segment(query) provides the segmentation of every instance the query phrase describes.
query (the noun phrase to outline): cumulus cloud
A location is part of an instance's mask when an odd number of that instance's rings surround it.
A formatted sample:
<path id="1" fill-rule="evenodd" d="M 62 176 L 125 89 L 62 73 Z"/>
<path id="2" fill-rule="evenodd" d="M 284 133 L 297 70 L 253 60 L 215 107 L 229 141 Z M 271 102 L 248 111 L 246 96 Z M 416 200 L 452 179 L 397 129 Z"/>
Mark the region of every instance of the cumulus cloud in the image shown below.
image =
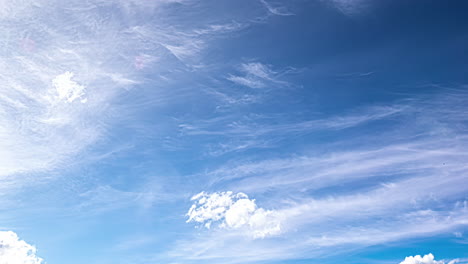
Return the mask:
<path id="1" fill-rule="evenodd" d="M 36 255 L 36 248 L 33 246 L 22 240 L 21 241 L 15 232 L 9 231 L 0 231 L 0 264 L 40 264 L 44 261 Z"/>
<path id="2" fill-rule="evenodd" d="M 85 87 L 72 80 L 73 76 L 74 78 L 74 73 L 68 71 L 55 77 L 52 82 L 58 94 L 59 99 L 65 100 L 71 103 L 77 99 L 80 99 L 81 102 L 84 103 L 88 100 L 84 98 L 85 92 L 84 94 Z"/>
<path id="3" fill-rule="evenodd" d="M 247 230 L 249 234 L 255 238 L 263 238 L 269 236 L 276 235 L 281 232 L 281 226 L 278 214 L 274 211 L 262 209 L 257 206 L 254 199 L 250 199 L 246 194 L 242 193 L 235 194 L 230 191 L 225 192 L 208 193 L 202 192 L 192 197 L 193 204 L 186 215 L 190 218 L 186 222 L 196 222 L 204 225 L 206 228 L 210 228 L 213 223 L 219 223 L 219 228 L 230 229 L 242 229 Z"/>
<path id="4" fill-rule="evenodd" d="M 445 262 L 443 261 L 439 261 L 435 260 L 433 254 L 429 253 L 430 254 L 425 255 L 422 257 L 419 255 L 406 257 L 404 261 L 400 262 L 400 264 L 445 264 Z M 457 260 L 453 260 L 449 262 L 447 263 L 449 264 L 453 264 L 458 262 Z"/>

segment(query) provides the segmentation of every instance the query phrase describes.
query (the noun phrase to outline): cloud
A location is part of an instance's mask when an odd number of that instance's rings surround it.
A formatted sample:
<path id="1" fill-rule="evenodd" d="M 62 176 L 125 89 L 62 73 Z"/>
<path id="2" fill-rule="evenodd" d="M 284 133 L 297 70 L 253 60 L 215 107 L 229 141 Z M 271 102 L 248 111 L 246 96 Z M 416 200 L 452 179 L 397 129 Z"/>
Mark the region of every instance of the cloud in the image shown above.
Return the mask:
<path id="1" fill-rule="evenodd" d="M 242 69 L 247 73 L 253 76 L 255 76 L 264 79 L 270 80 L 272 79 L 271 75 L 276 74 L 267 66 L 261 63 L 256 62 L 254 63 L 250 63 L 242 64 Z"/>
<path id="2" fill-rule="evenodd" d="M 174 0 L 140 1 L 103 0 L 87 1 L 2 1 L 0 16 L 6 21 L 0 27 L 5 36 L 0 53 L 1 60 L 0 65 L 0 140 L 0 189 L 10 191 L 17 187 L 36 183 L 51 177 L 52 173 L 99 156 L 95 151 L 107 143 L 113 126 L 130 127 L 135 121 L 134 114 L 150 104 L 151 96 L 162 91 L 160 80 L 179 80 L 176 74 L 183 75 L 199 62 L 201 52 L 208 46 L 208 42 L 217 35 L 243 29 L 243 24 L 229 19 L 207 18 L 211 23 L 190 24 L 184 19 L 175 21 L 172 15 L 175 9 L 191 2 Z M 136 102 L 132 99 L 146 92 L 135 88 L 152 81 L 152 91 L 143 96 L 146 103 Z M 111 16 L 101 11 L 105 9 L 113 12 Z M 163 104 L 172 99 L 159 99 Z M 112 148 L 119 148 L 114 141 Z M 151 70 L 151 80 L 147 76 Z M 178 94 L 172 90 L 168 94 Z M 151 25 L 146 23 L 150 17 Z M 47 176 L 41 177 L 46 172 Z"/>
<path id="3" fill-rule="evenodd" d="M 232 137 L 236 139 L 243 137 L 250 139 L 254 138 L 275 137 L 280 137 L 288 138 L 292 134 L 298 135 L 311 133 L 318 131 L 338 131 L 363 125 L 368 124 L 374 121 L 387 120 L 402 115 L 411 114 L 411 108 L 404 105 L 395 104 L 391 105 L 371 106 L 346 112 L 342 114 L 332 116 L 322 119 L 319 118 L 294 122 L 290 122 L 290 120 L 281 120 L 282 115 L 274 116 L 271 117 L 262 115 L 252 116 L 246 116 L 242 118 L 236 118 L 234 121 L 228 118 L 208 120 L 203 120 L 194 125 L 182 125 L 181 129 L 184 135 L 222 135 L 226 137 Z"/>
<path id="4" fill-rule="evenodd" d="M 177 244 L 179 250 L 184 245 L 197 245 L 174 254 L 175 258 L 212 263 L 240 263 L 286 259 L 311 258 L 359 250 L 369 246 L 415 238 L 431 237 L 441 234 L 451 234 L 468 226 L 468 202 L 466 198 L 466 183 L 468 172 L 466 147 L 468 143 L 465 102 L 468 95 L 464 90 L 416 98 L 408 98 L 389 105 L 378 105 L 351 111 L 339 116 L 284 125 L 268 124 L 242 125 L 232 122 L 224 134 L 241 135 L 255 135 L 250 139 L 263 139 L 265 135 L 277 135 L 292 136 L 312 130 L 336 130 L 340 142 L 314 144 L 314 148 L 301 153 L 272 155 L 268 158 L 255 156 L 251 159 L 239 159 L 197 176 L 212 189 L 224 188 L 233 191 L 228 197 L 242 191 L 256 197 L 262 197 L 262 208 L 274 208 L 274 219 L 279 219 L 282 235 L 274 238 L 266 237 L 253 243 L 236 233 L 224 228 L 227 206 L 223 206 L 220 217 L 221 227 L 203 235 L 190 237 Z M 197 125 L 212 127 L 226 121 L 220 118 Z M 250 204 L 246 201 L 239 205 L 243 212 L 250 212 Z M 385 130 L 377 130 L 370 122 L 385 123 Z M 240 213 L 236 213 L 241 220 L 233 220 L 231 224 L 249 221 Z M 347 136 L 351 127 L 359 128 L 358 133 Z M 221 131 L 213 129 L 210 137 Z M 369 131 L 363 124 L 373 126 Z M 196 202 L 193 208 L 199 208 Z"/>
<path id="5" fill-rule="evenodd" d="M 52 82 L 58 94 L 59 99 L 67 100 L 66 101 L 70 102 L 70 103 L 79 98 L 82 103 L 84 103 L 88 100 L 85 98 L 83 98 L 85 94 L 85 86 L 79 85 L 76 81 L 72 80 L 74 74 L 71 72 L 66 72 L 59 75 L 54 78 Z"/>
<path id="6" fill-rule="evenodd" d="M 468 97 L 465 91 L 456 91 L 429 97 L 425 96 L 404 99 L 389 103 L 363 106 L 326 116 L 317 112 L 315 117 L 292 114 L 276 113 L 263 114 L 225 115 L 221 117 L 181 121 L 179 128 L 180 133 L 184 138 L 191 137 L 210 137 L 210 153 L 217 153 L 211 149 L 217 139 L 221 151 L 228 142 L 234 142 L 238 145 L 247 146 L 239 150 L 245 151 L 266 146 L 270 148 L 279 145 L 292 137 L 317 135 L 326 131 L 335 135 L 341 140 L 349 142 L 347 133 L 362 129 L 362 133 L 354 136 L 356 140 L 366 141 L 362 135 L 373 139 L 382 138 L 376 142 L 404 141 L 411 137 L 427 137 L 431 134 L 445 140 L 448 134 L 456 135 L 460 132 L 458 128 L 463 126 L 463 117 L 461 113 L 465 111 L 460 99 Z M 225 98 L 223 94 L 215 94 L 222 100 L 227 102 L 240 103 L 230 98 Z M 384 131 L 375 132 L 384 125 L 388 128 Z M 262 75 L 264 71 L 257 71 L 256 75 Z M 449 123 L 457 123 L 461 126 L 454 126 Z M 258 103 L 262 100 L 252 101 Z M 235 149 L 235 145 L 230 148 Z"/>
<path id="7" fill-rule="evenodd" d="M 275 212 L 281 216 L 282 224 L 281 235 L 278 239 L 266 237 L 260 240 L 247 240 L 241 234 L 233 232 L 217 232 L 213 229 L 211 233 L 205 233 L 177 243 L 174 251 L 169 253 L 170 257 L 182 260 L 189 263 L 195 263 L 202 260 L 206 263 L 244 263 L 305 258 L 315 258 L 327 255 L 344 254 L 373 245 L 386 243 L 414 237 L 431 236 L 467 224 L 466 220 L 467 214 L 466 207 L 458 208 L 451 212 L 445 213 L 423 211 L 406 214 L 385 205 L 380 204 L 382 210 L 391 213 L 375 215 L 367 214 L 379 206 L 369 208 L 367 204 L 353 205 L 353 198 L 343 198 L 339 209 L 331 204 L 325 204 L 321 206 L 310 204 L 297 211 L 298 207 L 292 207 L 290 212 L 280 209 Z M 370 203 L 376 198 L 363 196 L 359 198 Z M 297 223 L 302 221 L 307 221 L 307 225 Z M 333 203 L 334 198 L 330 198 L 329 202 Z M 387 197 L 394 197 L 389 195 L 383 194 Z"/>
<path id="8" fill-rule="evenodd" d="M 42 259 L 36 255 L 36 248 L 33 246 L 18 238 L 17 234 L 11 231 L 0 231 L 0 264 L 39 264 L 44 263 Z"/>
<path id="9" fill-rule="evenodd" d="M 262 238 L 279 234 L 281 231 L 281 224 L 274 211 L 267 210 L 257 207 L 254 199 L 249 199 L 247 195 L 243 193 L 234 194 L 232 191 L 226 192 L 208 193 L 202 192 L 192 197 L 194 203 L 187 213 L 188 218 L 187 222 L 196 222 L 202 224 L 207 228 L 211 228 L 212 224 L 218 222 L 220 228 L 232 229 L 247 229 L 249 234 L 255 238 Z"/>
<path id="10" fill-rule="evenodd" d="M 260 81 L 262 80 L 257 80 L 253 77 L 249 77 L 237 76 L 232 75 L 228 77 L 227 78 L 227 79 L 235 83 L 252 88 L 261 88 L 265 86 L 264 82 Z"/>
<path id="11" fill-rule="evenodd" d="M 442 261 L 438 261 L 434 260 L 434 258 L 433 254 L 429 253 L 430 254 L 425 255 L 422 257 L 419 255 L 406 257 L 404 261 L 400 262 L 400 264 L 444 264 L 447 262 Z M 453 260 L 449 262 L 448 263 L 449 264 L 453 264 L 458 262 L 457 260 Z"/>
<path id="12" fill-rule="evenodd" d="M 354 15 L 361 12 L 366 8 L 367 4 L 367 0 L 324 0 L 326 1 L 330 1 L 334 6 L 336 8 L 344 14 L 349 15 Z"/>
<path id="13" fill-rule="evenodd" d="M 274 15 L 283 16 L 287 16 L 294 15 L 294 14 L 289 12 L 283 7 L 273 7 L 270 3 L 265 0 L 260 0 L 260 1 L 268 11 L 270 13 Z"/>
<path id="14" fill-rule="evenodd" d="M 257 62 L 252 62 L 250 63 L 244 63 L 240 65 L 240 71 L 244 73 L 244 76 L 238 75 L 229 75 L 227 78 L 229 81 L 245 86 L 256 89 L 265 87 L 269 84 L 274 85 L 286 85 L 289 83 L 279 80 L 278 77 L 279 73 L 272 70 L 270 66 Z"/>

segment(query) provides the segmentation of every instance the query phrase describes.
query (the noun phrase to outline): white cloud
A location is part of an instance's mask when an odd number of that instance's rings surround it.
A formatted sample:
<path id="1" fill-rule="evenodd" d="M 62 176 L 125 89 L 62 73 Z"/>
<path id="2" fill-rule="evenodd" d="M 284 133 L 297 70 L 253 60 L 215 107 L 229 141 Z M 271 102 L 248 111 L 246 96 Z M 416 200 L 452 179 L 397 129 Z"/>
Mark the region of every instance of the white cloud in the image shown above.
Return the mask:
<path id="1" fill-rule="evenodd" d="M 65 100 L 70 103 L 78 99 L 84 104 L 88 99 L 84 98 L 85 92 L 85 86 L 79 85 L 76 81 L 72 80 L 74 73 L 68 71 L 55 77 L 52 82 L 57 92 L 59 99 Z"/>
<path id="2" fill-rule="evenodd" d="M 281 232 L 281 226 L 279 218 L 275 211 L 266 210 L 262 208 L 258 208 L 254 199 L 249 199 L 247 195 L 243 193 L 234 194 L 232 191 L 226 192 L 218 192 L 210 194 L 202 192 L 192 197 L 194 203 L 187 213 L 188 218 L 187 222 L 195 222 L 203 224 L 209 229 L 213 223 L 218 222 L 220 228 L 232 229 L 246 229 L 248 233 L 255 238 L 263 238 L 269 236 L 276 235 Z"/>
<path id="3" fill-rule="evenodd" d="M 232 76 L 227 77 L 227 79 L 235 83 L 252 88 L 261 88 L 265 86 L 265 85 L 262 81 L 258 80 L 255 79 L 251 77 L 247 77 L 231 75 Z"/>
<path id="4" fill-rule="evenodd" d="M 36 255 L 36 248 L 33 246 L 18 238 L 17 234 L 11 231 L 0 231 L 0 264 L 40 264 L 44 261 Z"/>
<path id="5" fill-rule="evenodd" d="M 404 261 L 400 262 L 400 264 L 445 264 L 445 262 L 443 261 L 438 261 L 434 260 L 434 258 L 433 254 L 429 253 L 430 254 L 425 255 L 422 257 L 419 255 L 406 257 Z M 448 263 L 449 264 L 453 264 L 457 262 L 457 260 L 453 260 Z"/>
<path id="6" fill-rule="evenodd" d="M 263 88 L 268 84 L 285 85 L 289 84 L 283 81 L 277 79 L 278 73 L 272 70 L 270 66 L 268 65 L 257 62 L 252 62 L 250 63 L 244 63 L 240 65 L 240 71 L 244 73 L 244 76 L 236 75 L 229 75 L 227 78 L 228 80 L 238 84 L 252 88 Z"/>
<path id="7" fill-rule="evenodd" d="M 242 64 L 242 69 L 247 73 L 257 77 L 270 80 L 272 75 L 275 74 L 268 66 L 261 63 L 256 62 L 254 63 L 250 63 Z"/>
<path id="8" fill-rule="evenodd" d="M 293 15 L 293 14 L 287 11 L 286 11 L 284 7 L 273 7 L 272 4 L 271 4 L 265 0 L 260 0 L 260 1 L 269 12 L 274 15 L 285 16 Z"/>
<path id="9" fill-rule="evenodd" d="M 185 24 L 185 20 L 167 22 L 173 4 L 190 2 L 183 0 L 132 1 L 114 0 L 77 1 L 1 1 L 0 15 L 5 21 L 0 27 L 5 36 L 0 53 L 0 136 L 0 189 L 8 189 L 12 194 L 13 187 L 36 183 L 46 178 L 41 174 L 76 164 L 75 156 L 83 155 L 79 162 L 84 162 L 99 155 L 88 155 L 101 143 L 106 144 L 104 137 L 109 136 L 110 127 L 116 123 L 131 126 L 134 120 L 127 117 L 141 109 L 143 104 L 133 102 L 128 97 L 116 104 L 123 94 L 128 95 L 129 88 L 150 81 L 143 74 L 151 70 L 155 77 L 162 72 L 169 74 L 181 68 L 180 58 L 188 62 L 196 59 L 199 53 L 206 45 L 207 40 L 218 34 L 240 29 L 240 24 L 221 22 L 209 27 L 207 32 L 195 32 L 201 26 Z M 132 20 L 143 17 L 150 17 L 154 27 L 146 27 L 147 23 L 121 24 L 122 19 Z M 111 17 L 99 10 L 116 10 Z M 30 173 L 38 173 L 42 175 L 29 178 Z M 120 106 L 133 111 L 119 111 Z M 162 14 L 154 17 L 156 10 Z"/>
<path id="10" fill-rule="evenodd" d="M 200 176 L 206 185 L 208 181 L 213 189 L 224 188 L 235 191 L 243 191 L 253 195 L 268 195 L 268 202 L 275 205 L 274 215 L 281 220 L 281 239 L 271 239 L 255 240 L 255 244 L 231 233 L 212 232 L 209 236 L 194 236 L 185 243 L 198 246 L 178 253 L 181 258 L 203 260 L 207 263 L 241 263 L 303 257 L 310 258 L 332 254 L 342 254 L 372 245 L 379 245 L 414 238 L 432 237 L 441 234 L 452 234 L 468 225 L 468 203 L 466 199 L 466 184 L 468 172 L 466 147 L 468 143 L 466 132 L 466 92 L 454 92 L 433 97 L 411 98 L 394 105 L 368 108 L 340 117 L 302 123 L 296 127 L 282 126 L 264 128 L 260 125 L 242 126 L 231 126 L 233 135 L 253 133 L 265 134 L 287 130 L 286 136 L 307 129 L 340 129 L 360 125 L 368 121 L 383 120 L 394 123 L 394 129 L 380 133 L 370 132 L 344 139 L 336 144 L 316 144 L 316 149 L 310 150 L 305 155 L 259 160 L 238 160 Z M 232 222 L 243 223 L 242 213 L 236 213 L 239 217 Z M 456 263 L 448 260 L 434 260 L 434 263 Z M 251 209 L 246 202 L 242 207 L 247 214 Z M 208 121 L 210 126 L 227 120 Z M 213 130 L 212 132 L 226 133 L 226 131 Z"/>
<path id="11" fill-rule="evenodd" d="M 334 6 L 336 8 L 344 14 L 349 15 L 353 15 L 363 11 L 367 4 L 367 0 L 325 0 L 327 1 L 331 1 L 331 2 Z"/>

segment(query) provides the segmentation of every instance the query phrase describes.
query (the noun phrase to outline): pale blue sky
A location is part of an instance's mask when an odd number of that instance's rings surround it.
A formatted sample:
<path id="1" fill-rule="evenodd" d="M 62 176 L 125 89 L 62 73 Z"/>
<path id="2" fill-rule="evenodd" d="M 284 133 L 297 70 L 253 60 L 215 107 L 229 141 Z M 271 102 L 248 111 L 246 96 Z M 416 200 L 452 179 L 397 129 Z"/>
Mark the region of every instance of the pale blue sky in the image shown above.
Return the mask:
<path id="1" fill-rule="evenodd" d="M 0 264 L 96 264 L 325 263 L 468 264 L 468 88 L 467 83 L 468 5 L 462 1 L 280 0 L 69 0 L 10 0 L 0 5 L 0 89 Z"/>

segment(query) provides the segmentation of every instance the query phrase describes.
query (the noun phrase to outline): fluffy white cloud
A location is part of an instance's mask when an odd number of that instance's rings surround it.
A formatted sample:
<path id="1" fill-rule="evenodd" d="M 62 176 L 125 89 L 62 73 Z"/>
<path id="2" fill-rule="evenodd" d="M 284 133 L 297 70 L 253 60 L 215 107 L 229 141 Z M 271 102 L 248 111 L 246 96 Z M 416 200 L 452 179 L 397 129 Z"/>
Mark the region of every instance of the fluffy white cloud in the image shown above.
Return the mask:
<path id="1" fill-rule="evenodd" d="M 75 81 L 71 79 L 75 76 L 72 72 L 67 71 L 63 74 L 59 75 L 54 78 L 52 82 L 57 91 L 59 99 L 65 100 L 69 102 L 72 102 L 77 99 L 81 99 L 81 102 L 85 104 L 86 100 L 84 97 L 83 99 L 85 87 L 79 84 Z"/>
<path id="2" fill-rule="evenodd" d="M 281 233 L 281 226 L 278 214 L 274 211 L 258 208 L 254 199 L 249 199 L 247 195 L 243 193 L 234 194 L 231 190 L 226 192 L 207 193 L 202 192 L 192 197 L 194 203 L 189 210 L 187 214 L 189 218 L 186 222 L 195 222 L 203 224 L 206 228 L 210 228 L 213 222 L 220 222 L 219 227 L 229 229 L 243 229 L 247 230 L 249 234 L 255 238 L 263 238 Z"/>
<path id="3" fill-rule="evenodd" d="M 17 234 L 11 231 L 0 231 L 0 264 L 39 264 L 44 263 L 42 259 L 36 256 L 36 248 L 33 246 L 18 238 Z"/>
<path id="4" fill-rule="evenodd" d="M 445 264 L 445 262 L 443 261 L 436 261 L 434 258 L 433 254 L 429 253 L 430 254 L 425 255 L 422 257 L 419 255 L 406 257 L 404 261 L 400 262 L 400 264 Z M 448 263 L 449 264 L 453 264 L 458 262 L 457 260 L 453 260 Z"/>

